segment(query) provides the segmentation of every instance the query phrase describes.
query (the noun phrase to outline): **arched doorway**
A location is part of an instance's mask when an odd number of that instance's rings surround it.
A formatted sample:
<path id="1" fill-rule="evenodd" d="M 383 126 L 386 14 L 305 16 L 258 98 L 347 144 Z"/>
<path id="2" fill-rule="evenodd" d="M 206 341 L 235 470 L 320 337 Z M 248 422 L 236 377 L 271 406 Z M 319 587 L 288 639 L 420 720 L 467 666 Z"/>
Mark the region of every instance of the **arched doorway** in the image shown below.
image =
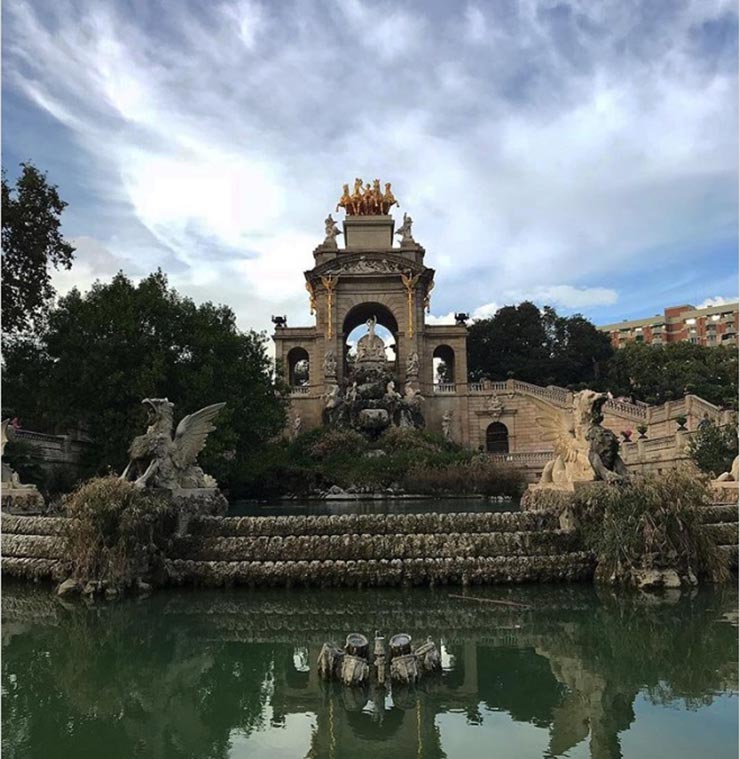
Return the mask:
<path id="1" fill-rule="evenodd" d="M 302 386 L 308 385 L 310 381 L 310 364 L 308 352 L 304 348 L 296 347 L 290 350 L 287 355 L 288 369 L 288 382 L 291 387 Z"/>
<path id="2" fill-rule="evenodd" d="M 486 434 L 486 450 L 490 453 L 509 453 L 508 429 L 505 424 L 498 422 L 493 422 L 487 427 Z"/>
<path id="3" fill-rule="evenodd" d="M 455 384 L 456 380 L 455 371 L 455 353 L 453 348 L 448 345 L 444 344 L 436 347 L 433 353 L 432 358 L 433 374 L 432 381 L 435 387 L 444 388 Z"/>
<path id="4" fill-rule="evenodd" d="M 392 370 L 395 374 L 397 370 L 397 348 L 399 328 L 396 318 L 387 306 L 376 302 L 366 302 L 355 306 L 349 310 L 343 322 L 344 360 L 344 377 L 348 373 L 354 362 L 355 352 L 358 340 L 368 332 L 367 321 L 374 318 L 378 321 L 375 330 L 376 334 L 382 338 L 386 345 L 386 359 L 392 366 Z"/>

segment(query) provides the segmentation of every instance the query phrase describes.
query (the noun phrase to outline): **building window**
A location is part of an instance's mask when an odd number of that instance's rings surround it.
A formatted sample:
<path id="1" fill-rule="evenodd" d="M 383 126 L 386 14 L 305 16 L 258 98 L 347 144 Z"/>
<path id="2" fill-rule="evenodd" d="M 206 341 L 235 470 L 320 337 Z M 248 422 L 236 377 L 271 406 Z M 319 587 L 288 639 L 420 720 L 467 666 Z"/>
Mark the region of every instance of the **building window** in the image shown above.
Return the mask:
<path id="1" fill-rule="evenodd" d="M 486 450 L 490 453 L 509 453 L 508 429 L 505 424 L 498 422 L 494 422 L 487 427 L 486 434 Z"/>

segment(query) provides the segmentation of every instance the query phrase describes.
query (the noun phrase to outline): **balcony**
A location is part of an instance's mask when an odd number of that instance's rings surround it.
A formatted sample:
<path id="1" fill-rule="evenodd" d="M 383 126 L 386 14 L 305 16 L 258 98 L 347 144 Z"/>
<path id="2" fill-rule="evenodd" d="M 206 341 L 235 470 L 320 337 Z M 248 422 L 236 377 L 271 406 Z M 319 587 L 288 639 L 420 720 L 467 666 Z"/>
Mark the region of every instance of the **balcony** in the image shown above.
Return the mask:
<path id="1" fill-rule="evenodd" d="M 455 383 L 438 383 L 434 385 L 434 394 L 455 393 L 456 391 L 456 387 Z"/>

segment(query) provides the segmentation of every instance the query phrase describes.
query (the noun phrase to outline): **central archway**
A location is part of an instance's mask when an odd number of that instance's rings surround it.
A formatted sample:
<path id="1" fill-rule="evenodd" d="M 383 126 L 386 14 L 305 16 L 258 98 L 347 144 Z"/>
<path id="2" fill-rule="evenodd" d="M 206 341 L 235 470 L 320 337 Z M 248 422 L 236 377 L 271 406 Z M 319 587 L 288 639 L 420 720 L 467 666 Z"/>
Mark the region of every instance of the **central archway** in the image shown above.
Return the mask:
<path id="1" fill-rule="evenodd" d="M 378 334 L 386 343 L 386 355 L 389 361 L 395 362 L 397 370 L 397 350 L 399 330 L 398 323 L 391 310 L 383 304 L 369 300 L 355 306 L 348 311 L 344 319 L 342 329 L 344 352 L 344 375 L 347 376 L 348 366 L 352 360 L 350 353 L 354 348 L 357 339 L 367 332 L 366 322 L 374 317 L 379 325 Z M 349 342 L 352 335 L 352 344 Z"/>

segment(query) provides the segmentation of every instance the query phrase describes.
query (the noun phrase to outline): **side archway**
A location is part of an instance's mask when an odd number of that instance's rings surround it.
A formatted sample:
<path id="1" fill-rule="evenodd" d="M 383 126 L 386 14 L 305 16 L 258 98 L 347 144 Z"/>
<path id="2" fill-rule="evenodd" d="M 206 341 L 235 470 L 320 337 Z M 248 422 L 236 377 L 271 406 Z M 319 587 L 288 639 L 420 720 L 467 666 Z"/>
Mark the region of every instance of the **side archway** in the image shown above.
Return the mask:
<path id="1" fill-rule="evenodd" d="M 453 348 L 445 343 L 437 346 L 434 350 L 432 356 L 433 376 L 431 381 L 435 384 L 439 384 L 443 385 L 456 383 L 455 357 L 455 352 Z"/>
<path id="2" fill-rule="evenodd" d="M 507 426 L 500 422 L 493 422 L 486 428 L 486 451 L 490 453 L 496 453 L 500 454 L 509 452 L 509 435 Z"/>
<path id="3" fill-rule="evenodd" d="M 290 386 L 297 386 L 308 385 L 310 381 L 310 361 L 308 352 L 304 348 L 296 347 L 290 350 L 287 355 L 288 373 L 288 382 Z"/>

